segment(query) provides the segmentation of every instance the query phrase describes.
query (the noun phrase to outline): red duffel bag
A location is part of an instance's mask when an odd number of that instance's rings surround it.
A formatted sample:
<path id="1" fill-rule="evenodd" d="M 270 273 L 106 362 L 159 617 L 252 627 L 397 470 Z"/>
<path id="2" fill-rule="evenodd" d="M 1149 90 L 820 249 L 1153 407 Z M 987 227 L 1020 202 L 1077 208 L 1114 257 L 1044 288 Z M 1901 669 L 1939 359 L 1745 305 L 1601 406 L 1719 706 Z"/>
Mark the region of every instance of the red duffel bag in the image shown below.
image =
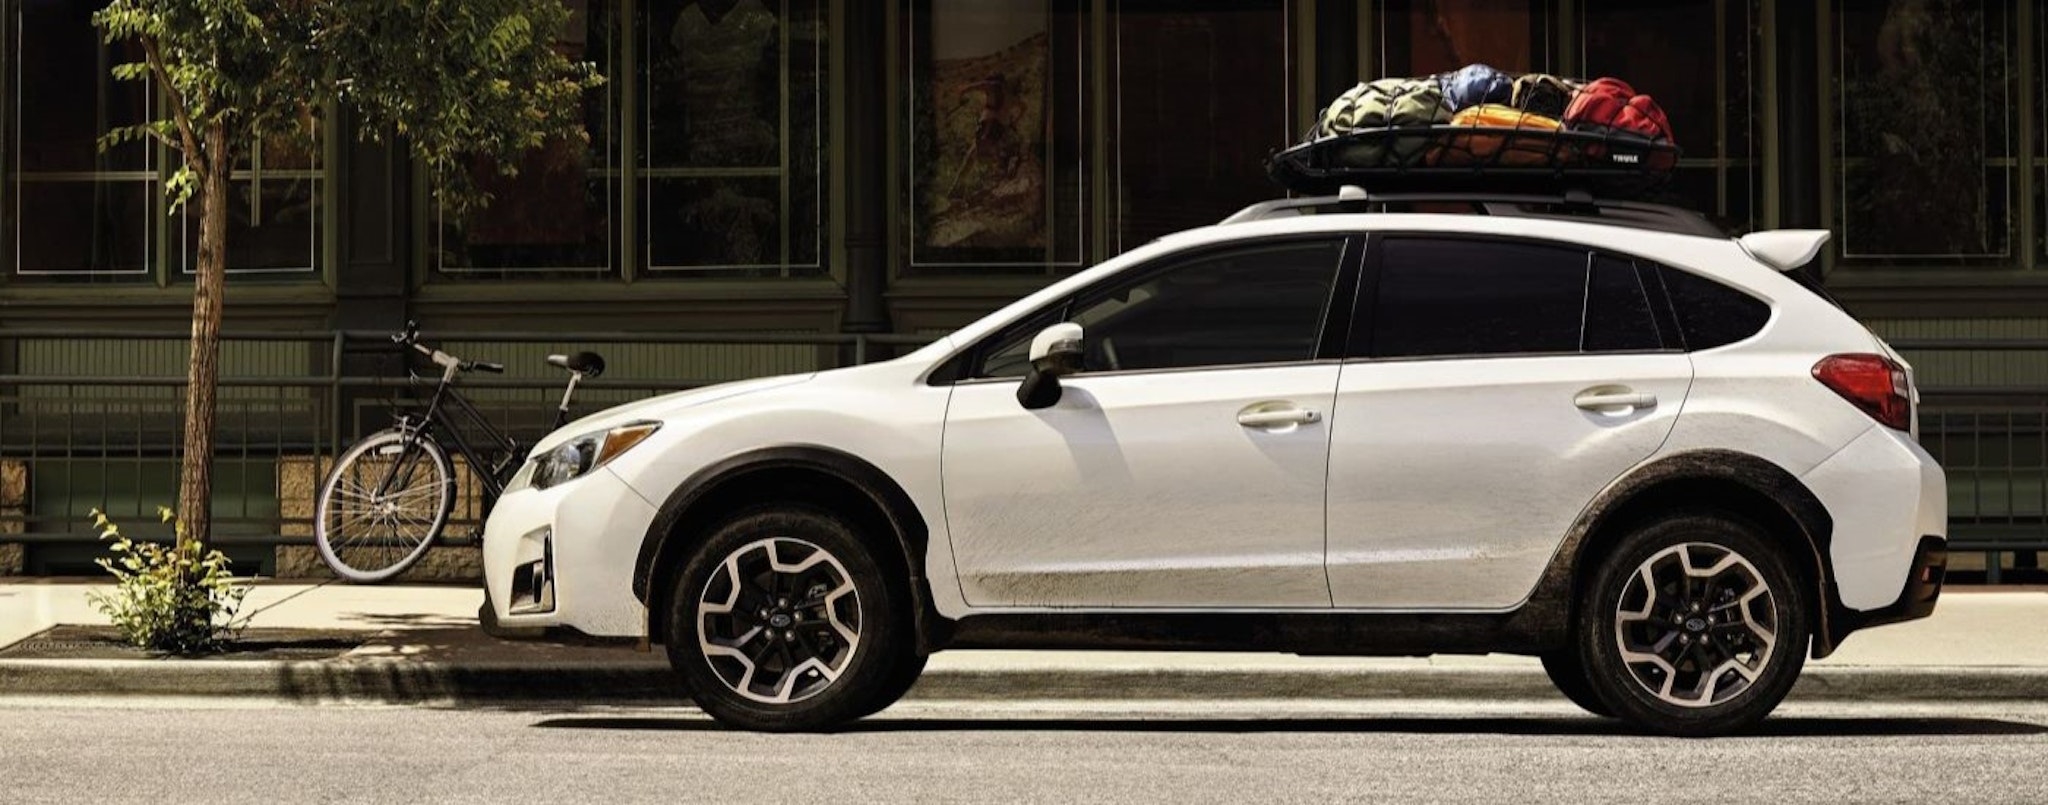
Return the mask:
<path id="1" fill-rule="evenodd" d="M 1563 121 L 1571 130 L 1629 133 L 1655 141 L 1667 141 L 1672 139 L 1670 124 L 1663 110 L 1651 96 L 1637 94 L 1628 83 L 1611 77 L 1603 77 L 1590 82 L 1576 93 L 1566 110 Z"/>

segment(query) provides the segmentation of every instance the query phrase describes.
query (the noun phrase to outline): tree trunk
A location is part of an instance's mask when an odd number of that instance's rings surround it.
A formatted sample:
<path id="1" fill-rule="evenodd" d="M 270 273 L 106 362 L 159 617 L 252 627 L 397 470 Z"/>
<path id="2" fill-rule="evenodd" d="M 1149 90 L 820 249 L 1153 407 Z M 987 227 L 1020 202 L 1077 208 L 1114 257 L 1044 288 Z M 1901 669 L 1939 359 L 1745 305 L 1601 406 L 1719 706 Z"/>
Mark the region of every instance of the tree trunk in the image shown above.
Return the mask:
<path id="1" fill-rule="evenodd" d="M 200 179 L 197 195 L 201 222 L 194 291 L 182 461 L 177 512 L 185 527 L 183 539 L 205 545 L 210 539 L 211 473 L 214 450 L 220 326 L 222 317 L 227 238 L 227 214 L 231 164 L 225 123 L 216 123 L 205 130 L 205 174 Z"/>

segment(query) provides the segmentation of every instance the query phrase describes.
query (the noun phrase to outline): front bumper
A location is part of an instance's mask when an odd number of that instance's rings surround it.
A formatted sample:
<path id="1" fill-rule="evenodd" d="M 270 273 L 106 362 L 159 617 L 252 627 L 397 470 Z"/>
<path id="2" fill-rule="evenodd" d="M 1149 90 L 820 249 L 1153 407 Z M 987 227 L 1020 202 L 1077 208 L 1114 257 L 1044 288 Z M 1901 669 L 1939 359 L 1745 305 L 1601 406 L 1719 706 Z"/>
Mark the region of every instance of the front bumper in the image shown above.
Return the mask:
<path id="1" fill-rule="evenodd" d="M 640 543 L 657 511 L 608 468 L 600 468 L 586 476 L 547 490 L 527 488 L 505 494 L 495 505 L 485 525 L 482 553 L 487 604 L 494 613 L 498 628 L 511 632 L 550 627 L 563 627 L 598 637 L 640 637 L 645 625 L 645 610 L 631 592 L 631 572 Z"/>

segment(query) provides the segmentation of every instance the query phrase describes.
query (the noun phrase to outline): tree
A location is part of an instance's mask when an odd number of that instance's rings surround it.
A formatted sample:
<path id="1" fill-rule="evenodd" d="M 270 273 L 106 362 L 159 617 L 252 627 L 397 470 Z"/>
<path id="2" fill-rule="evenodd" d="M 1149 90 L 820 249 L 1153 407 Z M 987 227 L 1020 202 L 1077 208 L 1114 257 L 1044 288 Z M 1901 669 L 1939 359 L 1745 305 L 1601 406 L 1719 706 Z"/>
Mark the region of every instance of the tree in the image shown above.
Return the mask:
<path id="1" fill-rule="evenodd" d="M 114 0 L 93 18 L 109 43 L 133 41 L 146 60 L 113 68 L 116 79 L 153 82 L 165 101 L 161 119 L 112 131 L 100 139 L 102 148 L 147 137 L 155 139 L 179 154 L 178 167 L 165 184 L 174 206 L 196 202 L 200 221 L 178 509 L 186 528 L 180 539 L 205 544 L 210 536 L 210 489 L 222 299 L 227 253 L 230 176 L 241 159 L 260 142 L 281 140 L 309 146 L 329 108 L 353 112 L 356 137 L 376 141 L 393 133 L 437 178 L 437 199 L 458 211 L 488 200 L 469 179 L 468 165 L 487 161 L 512 174 L 524 153 L 560 136 L 588 140 L 579 115 L 582 94 L 603 80 L 589 63 L 573 63 L 552 45 L 571 17 L 561 0 Z"/>

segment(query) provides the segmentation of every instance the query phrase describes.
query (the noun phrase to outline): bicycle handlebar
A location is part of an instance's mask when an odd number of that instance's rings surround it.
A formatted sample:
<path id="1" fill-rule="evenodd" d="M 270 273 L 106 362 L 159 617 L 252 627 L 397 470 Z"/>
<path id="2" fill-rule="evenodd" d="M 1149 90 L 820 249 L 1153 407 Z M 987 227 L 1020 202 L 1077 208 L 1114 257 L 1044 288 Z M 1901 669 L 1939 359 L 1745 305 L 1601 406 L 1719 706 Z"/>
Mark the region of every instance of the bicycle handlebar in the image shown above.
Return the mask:
<path id="1" fill-rule="evenodd" d="M 416 320 L 408 320 L 401 332 L 390 336 L 393 343 L 411 346 L 415 350 L 427 356 L 437 365 L 465 372 L 478 371 L 494 374 L 504 374 L 505 365 L 493 362 L 465 360 L 425 345 L 419 343 L 419 328 Z"/>

